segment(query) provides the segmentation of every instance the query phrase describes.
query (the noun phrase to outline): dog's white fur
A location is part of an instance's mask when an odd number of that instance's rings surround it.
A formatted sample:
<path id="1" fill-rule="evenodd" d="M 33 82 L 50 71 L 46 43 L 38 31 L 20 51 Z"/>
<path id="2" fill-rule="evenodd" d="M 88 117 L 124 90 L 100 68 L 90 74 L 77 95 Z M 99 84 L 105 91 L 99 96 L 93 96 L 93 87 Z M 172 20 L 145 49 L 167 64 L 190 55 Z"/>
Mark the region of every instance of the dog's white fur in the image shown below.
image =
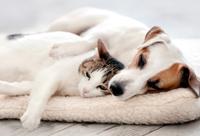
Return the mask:
<path id="1" fill-rule="evenodd" d="M 121 61 L 126 64 L 130 63 L 132 58 L 133 52 L 144 40 L 145 35 L 149 29 L 147 26 L 140 22 L 131 18 L 114 13 L 110 11 L 100 9 L 90 8 L 82 8 L 84 9 L 79 9 L 68 14 L 53 22 L 49 27 L 48 31 L 65 31 L 69 32 L 78 33 L 82 32 L 81 36 L 88 41 L 92 42 L 98 39 L 103 39 L 107 44 L 110 52 L 113 56 L 118 58 Z M 71 54 L 67 50 L 69 46 L 64 44 L 57 44 L 55 50 L 52 50 L 52 54 L 55 53 L 59 57 L 60 55 Z M 82 49 L 82 45 L 76 53 L 78 54 L 82 51 L 89 50 L 96 47 L 84 47 L 87 49 Z M 127 53 L 121 53 L 125 51 Z M 87 25 L 92 23 L 92 25 Z M 74 46 L 70 48 L 75 48 Z M 85 32 L 82 31 L 86 30 Z M 74 56 L 74 51 L 73 54 Z"/>

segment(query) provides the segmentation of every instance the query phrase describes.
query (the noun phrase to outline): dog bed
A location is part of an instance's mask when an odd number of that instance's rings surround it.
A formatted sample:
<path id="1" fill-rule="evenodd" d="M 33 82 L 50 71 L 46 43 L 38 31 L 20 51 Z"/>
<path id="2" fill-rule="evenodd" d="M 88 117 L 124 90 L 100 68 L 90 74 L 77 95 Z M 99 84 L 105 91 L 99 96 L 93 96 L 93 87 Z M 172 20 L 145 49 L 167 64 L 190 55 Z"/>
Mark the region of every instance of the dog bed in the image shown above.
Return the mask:
<path id="1" fill-rule="evenodd" d="M 65 97 L 55 96 L 50 100 L 42 117 L 43 120 L 57 121 L 78 122 L 90 122 L 113 123 L 138 124 L 166 124 L 181 123 L 191 121 L 196 119 L 200 117 L 200 98 L 196 98 L 194 94 L 188 89 L 179 88 L 168 92 L 159 93 L 153 94 L 149 94 L 136 96 L 131 99 L 127 101 L 120 101 L 111 96 L 100 97 L 96 98 Z M 27 106 L 28 96 L 20 96 L 16 97 L 6 96 L 0 95 L 0 119 L 17 119 L 21 117 Z M 199 52 L 198 46 L 199 40 L 180 40 L 175 42 L 178 43 L 185 54 L 191 56 L 191 49 L 192 49 L 193 63 L 198 72 L 198 60 L 196 56 L 195 52 Z"/>

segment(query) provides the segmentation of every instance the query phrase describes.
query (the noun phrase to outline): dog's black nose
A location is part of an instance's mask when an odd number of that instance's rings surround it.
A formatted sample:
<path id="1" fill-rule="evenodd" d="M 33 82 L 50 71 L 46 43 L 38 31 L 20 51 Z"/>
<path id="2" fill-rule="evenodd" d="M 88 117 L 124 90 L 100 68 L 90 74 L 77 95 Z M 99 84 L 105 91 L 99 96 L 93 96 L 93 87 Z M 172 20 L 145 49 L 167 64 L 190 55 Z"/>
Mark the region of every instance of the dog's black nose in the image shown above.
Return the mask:
<path id="1" fill-rule="evenodd" d="M 123 89 L 119 83 L 115 82 L 113 82 L 110 86 L 110 90 L 114 96 L 119 96 L 123 94 Z"/>

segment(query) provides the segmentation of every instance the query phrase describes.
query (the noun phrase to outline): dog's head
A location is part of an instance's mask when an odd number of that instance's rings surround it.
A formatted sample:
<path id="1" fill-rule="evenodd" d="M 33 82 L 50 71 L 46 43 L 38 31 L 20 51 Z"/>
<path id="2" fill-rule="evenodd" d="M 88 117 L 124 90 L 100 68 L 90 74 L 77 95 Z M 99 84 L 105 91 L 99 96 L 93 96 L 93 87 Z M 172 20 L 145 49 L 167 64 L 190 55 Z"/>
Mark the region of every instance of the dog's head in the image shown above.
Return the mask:
<path id="1" fill-rule="evenodd" d="M 144 40 L 144 43 L 137 48 L 134 53 L 132 61 L 127 68 L 123 70 L 117 74 L 110 80 L 109 84 L 109 88 L 112 94 L 121 100 L 125 100 L 131 97 L 136 95 L 145 93 L 149 91 L 166 91 L 182 87 L 184 88 L 189 87 L 193 90 L 196 95 L 199 96 L 200 82 L 195 74 L 191 68 L 184 63 L 183 57 L 180 51 L 174 46 L 172 44 L 167 34 L 159 27 L 152 27 L 147 33 Z"/>

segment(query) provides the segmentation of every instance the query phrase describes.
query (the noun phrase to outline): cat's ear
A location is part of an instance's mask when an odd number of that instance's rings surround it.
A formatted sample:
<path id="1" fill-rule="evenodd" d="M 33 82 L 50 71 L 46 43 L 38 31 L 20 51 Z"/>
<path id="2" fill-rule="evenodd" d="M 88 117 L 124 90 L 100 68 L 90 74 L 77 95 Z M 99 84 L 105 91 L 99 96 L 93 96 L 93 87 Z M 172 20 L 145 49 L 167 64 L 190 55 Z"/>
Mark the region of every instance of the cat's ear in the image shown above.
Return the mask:
<path id="1" fill-rule="evenodd" d="M 96 57 L 100 58 L 101 59 L 108 60 L 106 59 L 110 58 L 110 55 L 105 45 L 101 39 L 99 39 L 97 43 L 97 48 Z"/>

